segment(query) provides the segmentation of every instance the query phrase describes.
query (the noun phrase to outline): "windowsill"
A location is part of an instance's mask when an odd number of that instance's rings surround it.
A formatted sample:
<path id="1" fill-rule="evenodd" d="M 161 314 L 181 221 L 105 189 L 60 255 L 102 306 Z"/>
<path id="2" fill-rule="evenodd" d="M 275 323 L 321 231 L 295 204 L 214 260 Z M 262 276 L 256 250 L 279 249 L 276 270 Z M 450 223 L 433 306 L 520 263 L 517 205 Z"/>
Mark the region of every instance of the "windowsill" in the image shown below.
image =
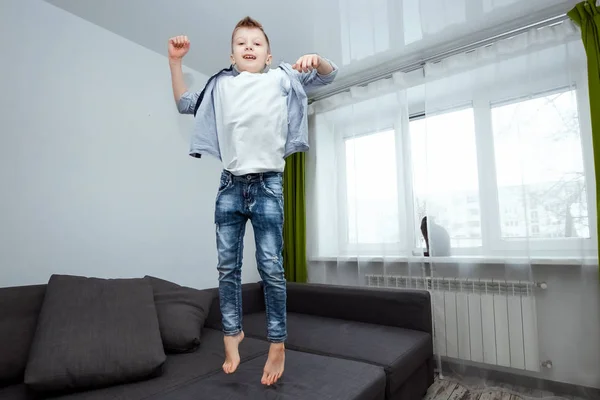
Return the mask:
<path id="1" fill-rule="evenodd" d="M 524 264 L 551 266 L 556 265 L 569 266 L 592 265 L 598 265 L 598 257 L 585 257 L 581 258 L 569 257 L 512 257 L 490 256 L 466 256 L 462 255 L 458 256 L 442 257 L 408 256 L 388 256 L 366 255 L 364 256 L 330 256 L 310 257 L 308 262 L 369 262 L 373 263 L 392 262 L 401 263 L 405 262 L 416 263 L 433 263 L 456 264 Z"/>

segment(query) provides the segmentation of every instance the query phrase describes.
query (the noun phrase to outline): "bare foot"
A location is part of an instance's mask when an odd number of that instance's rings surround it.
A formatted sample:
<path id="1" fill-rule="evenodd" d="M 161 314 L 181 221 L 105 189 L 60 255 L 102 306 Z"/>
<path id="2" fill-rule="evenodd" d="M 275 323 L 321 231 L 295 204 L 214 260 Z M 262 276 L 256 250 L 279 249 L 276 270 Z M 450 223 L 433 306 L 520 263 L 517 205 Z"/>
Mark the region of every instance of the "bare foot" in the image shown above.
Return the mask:
<path id="1" fill-rule="evenodd" d="M 225 361 L 223 365 L 223 370 L 226 374 L 230 374 L 234 372 L 238 367 L 240 363 L 240 357 L 238 348 L 240 344 L 244 338 L 244 333 L 242 332 L 235 336 L 224 336 L 225 356 Z"/>
<path id="2" fill-rule="evenodd" d="M 260 382 L 265 385 L 272 385 L 278 381 L 281 377 L 284 371 L 285 357 L 285 348 L 284 343 L 272 343 L 270 346 L 268 357 L 266 364 L 265 364 L 263 376 Z"/>

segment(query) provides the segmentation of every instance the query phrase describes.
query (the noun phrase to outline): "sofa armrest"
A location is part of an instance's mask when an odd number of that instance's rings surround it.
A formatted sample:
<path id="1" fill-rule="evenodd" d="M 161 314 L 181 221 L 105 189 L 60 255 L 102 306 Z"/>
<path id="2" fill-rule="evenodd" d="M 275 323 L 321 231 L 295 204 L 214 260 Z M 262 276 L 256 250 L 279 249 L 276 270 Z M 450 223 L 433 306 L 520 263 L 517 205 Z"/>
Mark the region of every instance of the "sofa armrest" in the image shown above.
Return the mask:
<path id="1" fill-rule="evenodd" d="M 265 311 L 265 307 L 263 290 L 260 283 L 248 283 L 242 285 L 242 311 L 243 315 L 261 312 Z M 210 289 L 214 295 L 208 317 L 204 325 L 209 328 L 220 330 L 222 326 L 221 321 L 220 302 L 219 297 L 218 288 Z"/>
<path id="2" fill-rule="evenodd" d="M 422 290 L 405 290 L 380 288 L 352 287 L 317 284 L 287 283 L 287 312 L 292 312 L 339 319 L 390 326 L 422 331 L 432 334 L 432 318 L 431 301 L 429 292 Z"/>

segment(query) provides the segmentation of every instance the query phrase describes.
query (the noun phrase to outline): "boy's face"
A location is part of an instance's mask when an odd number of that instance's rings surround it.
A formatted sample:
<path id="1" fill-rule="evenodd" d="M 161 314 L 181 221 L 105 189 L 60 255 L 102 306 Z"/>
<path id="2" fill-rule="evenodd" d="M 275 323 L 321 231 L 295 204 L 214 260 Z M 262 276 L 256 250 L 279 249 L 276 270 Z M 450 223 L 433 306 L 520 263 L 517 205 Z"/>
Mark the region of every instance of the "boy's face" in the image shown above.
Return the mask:
<path id="1" fill-rule="evenodd" d="M 245 71 L 255 73 L 261 72 L 266 66 L 270 64 L 272 58 L 266 38 L 260 29 L 256 28 L 239 28 L 233 36 L 231 62 L 235 64 L 240 72 Z"/>

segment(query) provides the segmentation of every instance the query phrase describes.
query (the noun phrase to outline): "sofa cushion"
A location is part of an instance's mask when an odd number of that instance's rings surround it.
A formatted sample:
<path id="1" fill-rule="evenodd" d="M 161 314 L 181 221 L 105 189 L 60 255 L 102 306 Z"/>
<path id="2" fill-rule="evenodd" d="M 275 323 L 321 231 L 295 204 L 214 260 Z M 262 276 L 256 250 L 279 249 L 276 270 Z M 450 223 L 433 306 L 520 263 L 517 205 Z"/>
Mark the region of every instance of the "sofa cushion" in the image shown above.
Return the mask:
<path id="1" fill-rule="evenodd" d="M 21 383 L 21 384 L 14 385 L 10 386 L 0 389 L 0 399 L 5 400 L 37 400 L 33 394 L 29 391 L 25 385 Z"/>
<path id="2" fill-rule="evenodd" d="M 287 350 L 285 371 L 279 382 L 269 388 L 260 383 L 267 354 L 242 363 L 235 374 L 218 373 L 197 381 L 177 387 L 170 391 L 161 393 L 150 398 L 154 400 L 221 399 L 236 400 L 285 399 L 333 399 L 356 400 L 383 400 L 385 391 L 385 374 L 382 368 L 364 363 Z"/>
<path id="3" fill-rule="evenodd" d="M 0 387 L 23 382 L 23 377 L 40 310 L 42 305 L 45 291 L 45 284 L 35 286 L 29 286 L 5 288 L 0 289 Z"/>
<path id="4" fill-rule="evenodd" d="M 204 328 L 202 335 L 202 342 L 197 352 L 169 355 L 164 365 L 162 375 L 153 379 L 134 383 L 118 385 L 102 389 L 79 393 L 60 397 L 59 400 L 131 400 L 146 399 L 154 395 L 160 398 L 159 394 L 214 374 L 222 374 L 222 365 L 224 360 L 223 335 L 220 331 Z M 247 338 L 241 344 L 239 349 L 242 363 L 246 361 L 268 353 L 268 343 L 257 339 Z M 202 396 L 197 398 L 211 399 L 211 397 Z"/>
<path id="5" fill-rule="evenodd" d="M 288 329 L 288 338 L 285 345 L 291 349 L 346 359 L 366 362 L 383 367 L 387 375 L 387 390 L 388 394 L 395 392 L 409 376 L 433 355 L 432 337 L 425 332 L 393 327 L 293 313 L 288 313 L 287 317 Z M 249 337 L 266 338 L 266 319 L 264 313 L 257 313 L 244 316 L 244 332 Z"/>
<path id="6" fill-rule="evenodd" d="M 68 391 L 76 389 L 87 389 L 106 386 L 124 382 L 145 379 L 158 373 L 166 358 L 162 345 L 152 290 L 148 281 L 141 279 L 104 279 L 57 275 L 53 275 L 48 282 L 45 296 L 25 373 L 25 384 L 37 391 Z"/>
<path id="7" fill-rule="evenodd" d="M 181 286 L 171 282 L 150 276 L 145 276 L 153 288 L 154 298 L 163 346 L 168 353 L 178 353 L 194 351 L 200 346 L 202 329 L 209 312 L 214 295 L 212 291 L 203 291 Z"/>

